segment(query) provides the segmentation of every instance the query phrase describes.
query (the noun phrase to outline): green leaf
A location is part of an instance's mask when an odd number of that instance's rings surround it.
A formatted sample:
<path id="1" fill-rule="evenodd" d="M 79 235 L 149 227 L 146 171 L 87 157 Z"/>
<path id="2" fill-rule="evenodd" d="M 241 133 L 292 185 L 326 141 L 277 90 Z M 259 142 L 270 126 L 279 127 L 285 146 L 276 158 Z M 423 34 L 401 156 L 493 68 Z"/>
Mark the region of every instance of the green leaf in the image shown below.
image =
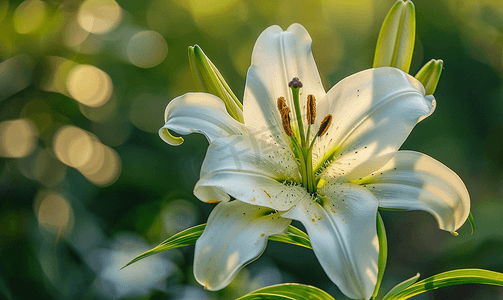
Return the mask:
<path id="1" fill-rule="evenodd" d="M 374 60 L 373 67 L 396 67 L 407 73 L 409 70 L 413 54 L 415 39 L 415 9 L 413 3 L 408 0 L 398 0 L 390 10 L 387 15 L 383 23 L 379 35 Z"/>
<path id="2" fill-rule="evenodd" d="M 471 234 L 473 234 L 475 229 L 475 225 L 472 213 L 471 214 L 471 210 L 468 217 L 469 223 L 470 221 L 471 229 L 472 229 Z"/>
<path id="3" fill-rule="evenodd" d="M 197 240 L 202 234 L 205 228 L 206 224 L 201 224 L 180 232 L 169 238 L 155 247 L 139 255 L 122 267 L 122 269 L 142 259 L 154 254 L 172 249 L 191 245 L 195 244 Z M 295 227 L 290 225 L 287 232 L 285 234 L 269 236 L 269 240 L 282 242 L 304 247 L 312 250 L 309 238 L 306 233 Z"/>
<path id="4" fill-rule="evenodd" d="M 151 255 L 168 250 L 190 245 L 195 244 L 197 240 L 202 234 L 206 225 L 207 224 L 201 224 L 180 232 L 174 235 L 158 245 L 158 246 L 139 255 L 125 265 L 121 269 L 125 268 L 133 263 Z"/>
<path id="5" fill-rule="evenodd" d="M 285 283 L 287 284 L 282 284 L 266 287 L 255 291 L 237 299 L 238 300 L 274 299 L 278 299 L 309 300 L 335 300 L 334 298 L 324 291 L 318 288 L 312 286 L 292 283 Z"/>
<path id="6" fill-rule="evenodd" d="M 382 218 L 377 211 L 377 218 L 376 222 L 379 245 L 378 269 L 378 273 L 376 285 L 371 299 L 375 299 L 379 291 L 387 261 L 387 242 L 386 233 L 384 225 Z"/>
<path id="7" fill-rule="evenodd" d="M 291 225 L 288 227 L 288 231 L 285 234 L 269 236 L 269 240 L 292 244 L 310 249 L 312 249 L 308 235 L 301 230 Z"/>
<path id="8" fill-rule="evenodd" d="M 418 272 L 416 275 L 411 278 L 406 280 L 402 282 L 397 285 L 392 289 L 384 296 L 382 300 L 388 300 L 391 296 L 403 291 L 404 290 L 408 287 L 413 284 L 419 279 L 420 275 Z"/>
<path id="9" fill-rule="evenodd" d="M 439 274 L 433 276 L 416 283 L 408 287 L 402 291 L 387 298 L 386 300 L 398 300 L 407 299 L 419 294 L 432 290 L 444 287 L 467 284 L 481 284 L 503 286 L 503 274 L 497 272 L 479 269 L 461 269 L 446 272 Z"/>
<path id="10" fill-rule="evenodd" d="M 426 95 L 432 95 L 435 91 L 442 72 L 443 66 L 443 60 L 438 60 L 432 59 L 421 68 L 415 76 L 415 78 L 419 80 L 423 85 L 425 89 Z"/>
<path id="11" fill-rule="evenodd" d="M 219 71 L 209 59 L 198 45 L 189 47 L 188 52 L 189 58 L 189 62 L 194 81 L 199 91 L 209 93 L 219 97 L 225 103 L 227 112 L 235 119 L 243 124 L 244 120 L 242 110 L 243 109 L 242 105 L 228 85 Z"/>

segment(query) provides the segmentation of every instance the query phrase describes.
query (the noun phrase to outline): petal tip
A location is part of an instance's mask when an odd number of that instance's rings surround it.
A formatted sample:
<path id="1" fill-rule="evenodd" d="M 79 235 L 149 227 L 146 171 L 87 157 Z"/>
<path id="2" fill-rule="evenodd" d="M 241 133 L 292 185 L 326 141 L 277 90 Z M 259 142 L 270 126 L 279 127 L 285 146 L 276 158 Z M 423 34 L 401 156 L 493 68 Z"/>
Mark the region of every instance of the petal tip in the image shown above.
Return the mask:
<path id="1" fill-rule="evenodd" d="M 167 128 L 163 127 L 159 129 L 159 135 L 163 141 L 164 141 L 170 145 L 175 146 L 181 145 L 183 143 L 184 139 L 181 137 L 176 137 L 172 135 L 171 134 L 168 130 Z"/>

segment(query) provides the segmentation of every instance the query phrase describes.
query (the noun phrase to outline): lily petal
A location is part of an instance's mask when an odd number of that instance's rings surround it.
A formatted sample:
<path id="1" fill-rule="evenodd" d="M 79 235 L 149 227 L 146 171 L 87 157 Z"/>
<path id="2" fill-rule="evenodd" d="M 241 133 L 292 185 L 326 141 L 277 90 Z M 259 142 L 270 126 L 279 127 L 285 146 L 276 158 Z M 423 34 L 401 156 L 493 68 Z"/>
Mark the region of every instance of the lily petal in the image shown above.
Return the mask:
<path id="1" fill-rule="evenodd" d="M 438 161 L 424 154 L 412 151 L 398 151 L 395 157 L 375 173 L 354 182 L 365 186 L 378 198 L 380 207 L 413 210 L 423 210 L 433 215 L 437 221 L 440 229 L 453 232 L 459 228 L 466 220 L 470 211 L 470 198 L 466 187 L 457 174 Z"/>
<path id="2" fill-rule="evenodd" d="M 318 99 L 324 98 L 325 93 L 311 50 L 312 40 L 303 26 L 299 24 L 292 24 L 285 32 L 277 25 L 268 28 L 260 35 L 254 47 L 252 55 L 252 62 L 247 74 L 243 105 L 243 111 L 245 122 L 251 133 L 265 133 L 282 146 L 290 143 L 288 137 L 283 133 L 281 120 L 276 105 L 277 97 L 285 97 L 287 105 L 293 109 L 293 100 L 288 84 L 294 77 L 298 77 L 303 84 L 300 99 L 300 107 L 305 107 L 307 100 L 307 95 L 312 94 Z M 297 124 L 295 114 L 293 114 L 293 125 Z"/>
<path id="3" fill-rule="evenodd" d="M 369 299 L 373 292 L 377 280 L 379 247 L 376 226 L 377 202 L 373 194 L 364 188 L 354 184 L 330 181 L 318 191 L 323 205 L 312 200 L 301 201 L 286 213 L 282 213 L 283 217 L 290 218 L 302 222 L 308 233 L 314 252 L 325 272 L 346 296 L 356 299 Z"/>
<path id="4" fill-rule="evenodd" d="M 180 145 L 184 140 L 180 138 L 174 138 L 166 129 L 172 130 L 180 134 L 185 135 L 195 132 L 204 134 L 210 142 L 217 138 L 246 132 L 244 125 L 238 122 L 227 113 L 224 102 L 219 98 L 213 95 L 205 93 L 188 93 L 172 100 L 165 109 L 165 124 L 159 131 L 160 137 L 166 142 L 171 145 Z"/>
<path id="5" fill-rule="evenodd" d="M 388 67 L 365 70 L 344 79 L 334 86 L 320 103 L 318 109 L 320 115 L 331 113 L 333 117 L 333 123 L 326 134 L 319 140 L 313 152 L 317 170 L 329 159 L 332 163 L 320 174 L 324 178 L 339 177 L 346 180 L 352 180 L 370 173 L 386 164 L 392 156 L 400 147 L 417 123 L 433 112 L 436 102 L 433 96 L 425 96 L 423 87 L 418 80 L 398 69 Z"/>
<path id="6" fill-rule="evenodd" d="M 289 148 L 268 144 L 263 139 L 258 139 L 254 136 L 238 135 L 214 140 L 208 149 L 201 171 L 201 179 L 196 183 L 194 194 L 201 200 L 206 202 L 214 200 L 225 200 L 224 198 L 214 199 L 214 191 L 219 190 L 247 203 L 264 206 L 282 211 L 287 210 L 298 201 L 309 196 L 305 188 L 292 183 L 301 180 L 293 154 Z"/>
<path id="7" fill-rule="evenodd" d="M 285 232 L 291 220 L 282 217 L 272 209 L 247 204 L 236 200 L 231 202 L 220 202 L 213 210 L 210 215 L 204 232 L 196 242 L 194 264 L 194 274 L 197 281 L 207 289 L 214 291 L 222 289 L 232 281 L 240 269 L 260 256 L 266 248 L 268 236 Z"/>

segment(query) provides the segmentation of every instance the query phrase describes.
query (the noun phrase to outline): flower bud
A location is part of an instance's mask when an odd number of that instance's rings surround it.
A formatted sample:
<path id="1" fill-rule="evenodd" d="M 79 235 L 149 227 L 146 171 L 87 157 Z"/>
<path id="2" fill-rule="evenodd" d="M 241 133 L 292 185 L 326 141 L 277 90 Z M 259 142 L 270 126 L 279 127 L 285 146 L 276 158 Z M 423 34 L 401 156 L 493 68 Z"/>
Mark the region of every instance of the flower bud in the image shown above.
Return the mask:
<path id="1" fill-rule="evenodd" d="M 198 90 L 202 92 L 213 94 L 222 99 L 225 104 L 227 112 L 235 119 L 243 124 L 244 120 L 242 110 L 243 109 L 242 105 L 232 91 L 219 71 L 204 53 L 198 45 L 189 47 L 188 52 L 190 66 L 194 81 Z"/>
<path id="2" fill-rule="evenodd" d="M 438 60 L 432 59 L 422 67 L 419 71 L 414 77 L 419 80 L 423 85 L 425 89 L 425 95 L 431 95 L 435 92 L 438 82 L 440 78 L 443 67 L 443 60 Z"/>
<path id="3" fill-rule="evenodd" d="M 415 9 L 413 3 L 408 0 L 398 0 L 390 10 L 387 15 L 382 25 L 378 39 L 374 60 L 373 67 L 395 67 L 407 73 L 410 67 L 415 41 Z"/>

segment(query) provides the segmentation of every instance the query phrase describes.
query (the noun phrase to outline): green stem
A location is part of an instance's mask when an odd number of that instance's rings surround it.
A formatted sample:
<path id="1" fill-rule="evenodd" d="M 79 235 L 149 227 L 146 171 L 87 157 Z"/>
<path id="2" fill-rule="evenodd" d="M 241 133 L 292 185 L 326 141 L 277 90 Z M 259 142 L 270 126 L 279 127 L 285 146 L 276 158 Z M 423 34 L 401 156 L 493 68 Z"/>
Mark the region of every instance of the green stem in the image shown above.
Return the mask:
<path id="1" fill-rule="evenodd" d="M 292 92 L 295 110 L 296 117 L 298 125 L 299 132 L 301 139 L 301 146 L 305 148 L 306 142 L 306 141 L 304 129 L 301 114 L 299 96 L 299 88 L 292 88 Z"/>
<path id="2" fill-rule="evenodd" d="M 315 193 L 317 189 L 317 187 L 314 174 L 312 160 L 312 152 L 314 143 L 318 135 L 315 135 L 308 149 L 307 154 L 307 164 L 308 184 L 309 184 L 308 191 L 311 193 Z"/>
<path id="3" fill-rule="evenodd" d="M 291 138 L 297 153 L 299 153 L 298 158 L 300 162 L 298 163 L 300 170 L 302 179 L 302 183 L 304 187 L 308 188 L 308 183 L 306 173 L 305 153 L 304 149 L 300 146 L 297 140 L 293 135 Z"/>

